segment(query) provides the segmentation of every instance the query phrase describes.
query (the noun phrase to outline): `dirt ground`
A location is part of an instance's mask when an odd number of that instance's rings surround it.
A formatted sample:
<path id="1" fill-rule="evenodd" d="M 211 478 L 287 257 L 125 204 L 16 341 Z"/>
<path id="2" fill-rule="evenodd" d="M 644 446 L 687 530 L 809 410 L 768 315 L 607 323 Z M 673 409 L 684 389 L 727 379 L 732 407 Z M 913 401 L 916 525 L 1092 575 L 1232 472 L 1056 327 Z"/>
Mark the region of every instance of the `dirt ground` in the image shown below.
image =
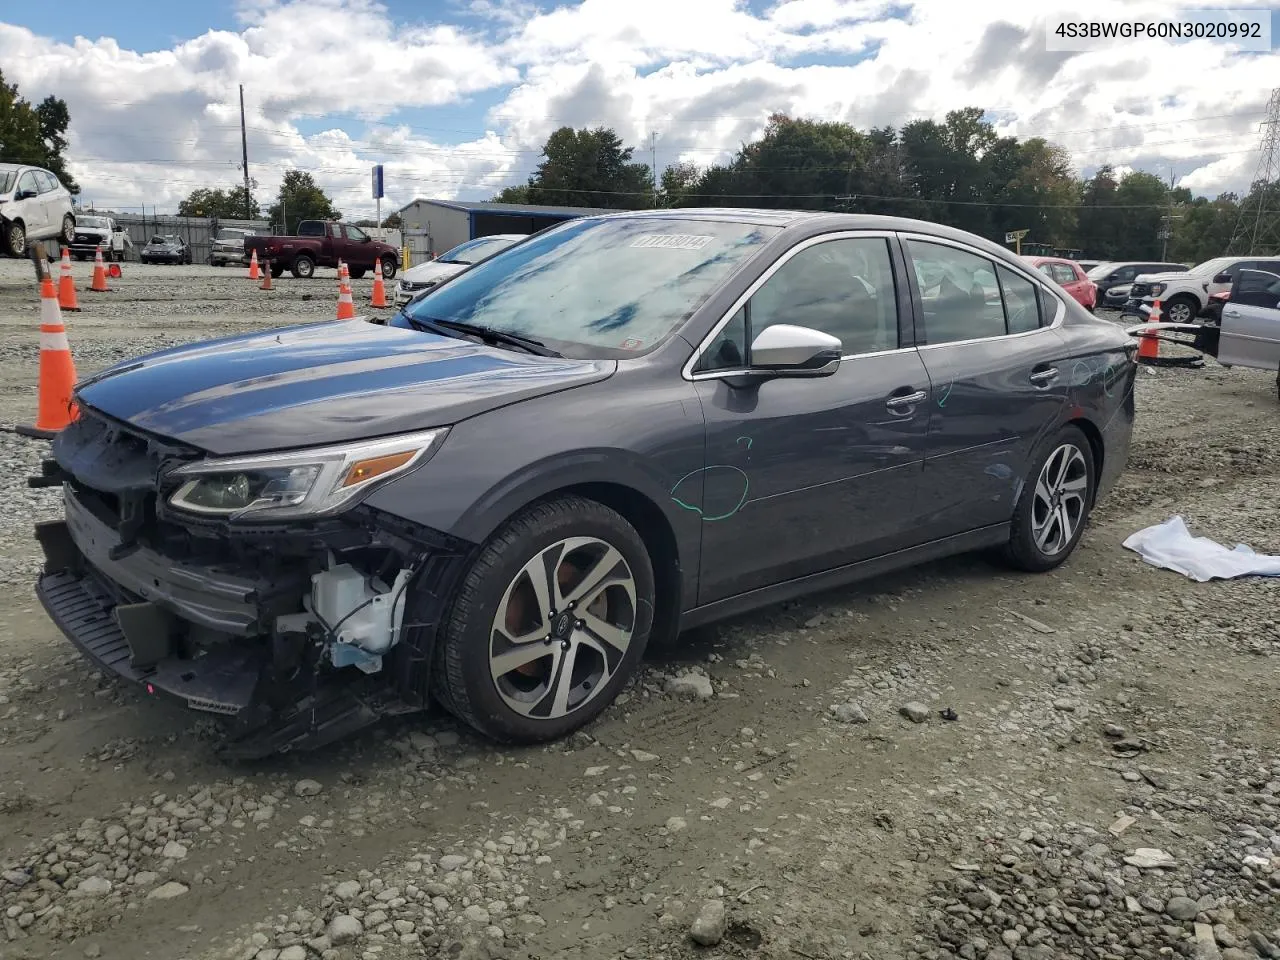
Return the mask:
<path id="1" fill-rule="evenodd" d="M 1200 535 L 1280 554 L 1280 412 L 1274 376 L 1207 366 L 1140 372 L 1138 428 L 1128 473 L 1098 510 L 1075 557 L 1047 576 L 1015 575 L 979 557 L 956 558 L 741 618 L 651 653 L 642 675 L 602 719 L 564 744 L 512 751 L 478 741 L 441 714 L 388 725 L 324 752 L 232 767 L 214 758 L 209 723 L 90 670 L 42 613 L 30 586 L 37 567 L 31 520 L 58 513 L 57 493 L 25 487 L 41 445 L 1 432 L 0 619 L 0 957 L 156 960 L 452 957 L 521 960 L 693 957 L 1049 960 L 1053 958 L 1280 958 L 1280 584 L 1263 578 L 1201 584 L 1145 565 L 1120 543 L 1134 531 L 1180 513 Z M 80 374 L 165 344 L 332 316 L 337 292 L 332 274 L 259 292 L 237 269 L 133 266 L 108 294 L 80 293 L 82 311 L 66 321 Z M 35 414 L 38 309 L 29 264 L 0 260 L 0 423 L 28 423 Z M 711 679 L 712 696 L 685 699 L 666 691 L 671 677 L 693 672 Z M 922 723 L 901 715 L 909 702 L 928 710 Z M 369 280 L 356 284 L 356 303 L 368 302 Z"/>

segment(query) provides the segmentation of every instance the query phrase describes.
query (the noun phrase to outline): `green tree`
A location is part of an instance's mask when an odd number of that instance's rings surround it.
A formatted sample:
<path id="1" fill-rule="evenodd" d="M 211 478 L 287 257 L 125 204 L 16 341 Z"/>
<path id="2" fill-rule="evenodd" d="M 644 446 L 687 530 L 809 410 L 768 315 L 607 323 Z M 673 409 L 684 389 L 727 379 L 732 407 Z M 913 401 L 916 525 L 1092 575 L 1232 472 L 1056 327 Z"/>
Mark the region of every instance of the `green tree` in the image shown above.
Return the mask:
<path id="1" fill-rule="evenodd" d="M 383 220 L 382 227 L 388 229 L 402 229 L 403 225 L 401 215 L 397 212 L 391 214 Z"/>
<path id="2" fill-rule="evenodd" d="M 289 170 L 284 175 L 275 203 L 269 208 L 268 217 L 273 224 L 279 224 L 284 234 L 292 234 L 301 220 L 341 220 L 342 214 L 333 205 L 332 201 L 316 183 L 310 173 L 298 170 Z"/>
<path id="3" fill-rule="evenodd" d="M 530 188 L 528 184 L 522 184 L 505 187 L 492 198 L 496 202 L 518 204 L 526 204 L 531 203 L 530 196 Z"/>
<path id="4" fill-rule="evenodd" d="M 614 131 L 603 127 L 578 130 L 565 126 L 552 133 L 543 147 L 543 158 L 524 190 L 526 200 L 516 201 L 517 188 L 502 192 L 498 198 L 509 202 L 526 202 L 545 205 L 588 206 L 624 209 L 643 209 L 652 205 L 652 181 L 649 166 L 630 162 L 634 148 L 625 146 Z"/>
<path id="5" fill-rule="evenodd" d="M 246 207 L 246 190 L 243 185 L 224 190 L 220 188 L 199 188 L 191 192 L 185 199 L 180 202 L 177 211 L 179 216 L 204 217 L 226 219 L 245 219 Z M 257 201 L 250 198 L 248 209 L 250 216 L 246 219 L 256 219 L 261 216 L 261 209 Z"/>
<path id="6" fill-rule="evenodd" d="M 688 161 L 670 165 L 664 170 L 660 180 L 659 197 L 659 206 L 669 208 L 690 205 L 690 195 L 696 188 L 701 176 L 696 166 Z"/>
<path id="7" fill-rule="evenodd" d="M 1121 229 L 1125 212 L 1116 207 L 1116 196 L 1119 185 L 1111 165 L 1102 165 L 1092 177 L 1083 183 L 1076 236 L 1076 244 L 1088 256 L 1099 259 L 1116 260 L 1126 259 L 1127 254 L 1121 247 Z"/>
<path id="8" fill-rule="evenodd" d="M 1001 236 L 1008 230 L 1029 229 L 1028 241 L 1047 243 L 1059 248 L 1069 248 L 1075 245 L 1080 188 L 1071 168 L 1070 157 L 1064 150 L 1040 138 L 1033 138 L 1017 145 L 1012 176 L 994 191 L 990 199 L 997 204 L 988 211 L 991 234 Z"/>
<path id="9" fill-rule="evenodd" d="M 69 112 L 64 101 L 51 95 L 34 107 L 20 96 L 17 85 L 6 83 L 0 71 L 0 161 L 31 164 L 47 168 L 74 194 L 79 192 L 79 187 L 66 169 L 64 154 L 67 148 L 66 132 L 70 119 Z"/>
<path id="10" fill-rule="evenodd" d="M 1121 215 L 1118 226 L 1118 249 L 1123 259 L 1157 259 L 1161 256 L 1162 241 L 1159 235 L 1162 221 L 1167 211 L 1169 198 L 1169 187 L 1159 176 L 1135 170 L 1126 175 L 1120 182 L 1115 192 L 1115 205 Z"/>

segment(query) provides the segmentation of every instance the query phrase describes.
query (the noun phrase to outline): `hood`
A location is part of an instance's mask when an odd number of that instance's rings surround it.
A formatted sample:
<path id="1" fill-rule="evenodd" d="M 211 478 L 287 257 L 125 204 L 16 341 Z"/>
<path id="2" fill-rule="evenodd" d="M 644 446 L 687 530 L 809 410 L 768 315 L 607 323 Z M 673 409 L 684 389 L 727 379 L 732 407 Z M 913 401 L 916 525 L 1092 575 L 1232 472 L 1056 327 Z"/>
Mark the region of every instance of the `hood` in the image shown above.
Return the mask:
<path id="1" fill-rule="evenodd" d="M 377 325 L 358 319 L 309 324 L 178 347 L 118 365 L 79 383 L 76 397 L 88 406 L 149 433 L 223 455 L 338 443 L 446 425 L 522 400 L 606 379 L 616 368 L 616 362 L 542 357 L 413 330 Z"/>
<path id="2" fill-rule="evenodd" d="M 401 276 L 404 281 L 418 283 L 433 281 L 439 282 L 460 272 L 471 265 L 456 263 L 446 263 L 438 261 L 429 261 L 405 270 Z"/>
<path id="3" fill-rule="evenodd" d="M 1140 274 L 1136 277 L 1134 282 L 1144 283 L 1161 282 L 1186 278 L 1193 275 L 1188 271 L 1166 271 L 1156 273 Z"/>

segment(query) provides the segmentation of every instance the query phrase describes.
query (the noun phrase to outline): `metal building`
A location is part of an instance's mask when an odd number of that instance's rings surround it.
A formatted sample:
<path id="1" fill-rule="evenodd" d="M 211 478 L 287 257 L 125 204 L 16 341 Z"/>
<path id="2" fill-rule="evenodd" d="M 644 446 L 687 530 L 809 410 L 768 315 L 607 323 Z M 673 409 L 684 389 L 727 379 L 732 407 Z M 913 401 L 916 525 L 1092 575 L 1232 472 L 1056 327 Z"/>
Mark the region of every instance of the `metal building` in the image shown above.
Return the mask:
<path id="1" fill-rule="evenodd" d="M 406 244 L 410 247 L 412 261 L 417 262 L 427 256 L 435 256 L 467 240 L 494 234 L 530 234 L 559 222 L 591 214 L 613 212 L 599 208 L 563 207 L 483 201 L 465 201 L 417 199 L 399 211 Z"/>

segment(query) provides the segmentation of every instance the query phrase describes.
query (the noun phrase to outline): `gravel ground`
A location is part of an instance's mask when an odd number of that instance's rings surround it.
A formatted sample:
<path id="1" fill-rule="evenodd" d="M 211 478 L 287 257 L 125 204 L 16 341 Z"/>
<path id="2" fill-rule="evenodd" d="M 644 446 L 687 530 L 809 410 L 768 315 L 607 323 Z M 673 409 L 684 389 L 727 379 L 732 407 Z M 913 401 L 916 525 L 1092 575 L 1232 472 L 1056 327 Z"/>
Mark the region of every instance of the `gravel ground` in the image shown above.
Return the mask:
<path id="1" fill-rule="evenodd" d="M 1280 420 L 1273 375 L 1209 367 L 1144 371 L 1139 382 L 1139 425 L 1130 468 L 1067 565 L 1048 576 L 1019 576 L 966 556 L 759 613 L 685 638 L 675 650 L 656 652 L 614 710 L 566 743 L 515 751 L 476 741 L 441 715 L 383 727 L 322 753 L 234 767 L 216 761 L 204 722 L 99 675 L 81 662 L 40 611 L 29 586 L 37 564 L 29 523 L 58 511 L 57 494 L 24 486 L 41 446 L 0 432 L 0 582 L 0 943 L 0 957 L 228 960 L 389 960 L 427 956 L 499 960 L 724 957 L 824 959 L 1280 958 L 1280 638 L 1276 583 L 1259 579 L 1201 584 L 1144 565 L 1119 545 L 1129 533 L 1180 512 L 1199 534 L 1280 554 Z M 176 342 L 332 315 L 333 279 L 282 280 L 262 294 L 236 270 L 128 266 L 115 294 L 81 295 L 82 312 L 67 320 L 79 372 Z M 38 309 L 26 263 L 0 262 L 0 423 L 29 422 L 34 412 Z"/>

